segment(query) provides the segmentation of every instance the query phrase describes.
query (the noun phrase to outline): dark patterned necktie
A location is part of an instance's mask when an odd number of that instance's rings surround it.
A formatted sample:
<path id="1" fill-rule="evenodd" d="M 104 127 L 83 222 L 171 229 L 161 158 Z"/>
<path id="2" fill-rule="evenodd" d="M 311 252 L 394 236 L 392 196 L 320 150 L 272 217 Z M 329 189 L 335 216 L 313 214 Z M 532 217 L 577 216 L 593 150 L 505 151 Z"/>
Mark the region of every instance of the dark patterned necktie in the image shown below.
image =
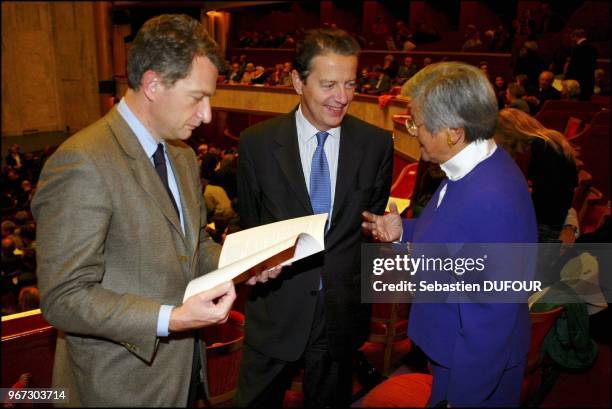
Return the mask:
<path id="1" fill-rule="evenodd" d="M 154 165 L 157 172 L 169 196 L 173 206 L 180 221 L 180 214 L 174 197 L 169 187 L 166 163 L 165 159 L 164 152 L 163 144 L 159 143 L 153 157 Z"/>

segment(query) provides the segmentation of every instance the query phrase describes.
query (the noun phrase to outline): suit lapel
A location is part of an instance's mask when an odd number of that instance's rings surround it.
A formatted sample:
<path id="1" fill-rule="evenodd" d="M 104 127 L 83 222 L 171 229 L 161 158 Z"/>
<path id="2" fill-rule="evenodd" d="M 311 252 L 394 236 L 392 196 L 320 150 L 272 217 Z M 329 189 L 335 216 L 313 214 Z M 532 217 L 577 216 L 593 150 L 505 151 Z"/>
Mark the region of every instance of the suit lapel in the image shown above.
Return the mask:
<path id="1" fill-rule="evenodd" d="M 274 138 L 277 145 L 274 151 L 274 155 L 280 166 L 284 175 L 286 182 L 294 192 L 297 199 L 304 209 L 309 215 L 313 213 L 301 163 L 295 121 L 295 110 L 293 112 L 285 116 L 285 123 L 278 127 L 278 131 Z"/>
<path id="2" fill-rule="evenodd" d="M 198 215 L 194 213 L 194 209 L 199 209 L 198 204 L 198 198 L 195 197 L 195 192 L 190 187 L 200 182 L 198 181 L 191 181 L 190 172 L 187 166 L 187 159 L 183 153 L 177 148 L 170 144 L 167 144 L 169 155 L 173 168 L 180 195 L 184 220 L 186 240 L 189 246 L 190 251 L 195 249 L 197 233 L 196 229 L 200 228 L 197 219 Z"/>
<path id="3" fill-rule="evenodd" d="M 106 117 L 107 121 L 117 141 L 129 158 L 129 163 L 136 180 L 140 185 L 149 195 L 151 199 L 160 209 L 164 215 L 181 236 L 183 237 L 179 219 L 169 197 L 167 192 L 164 187 L 150 160 L 146 155 L 136 136 L 117 110 L 113 108 Z"/>
<path id="4" fill-rule="evenodd" d="M 359 138 L 356 130 L 350 117 L 348 115 L 343 122 L 341 128 L 339 153 L 337 174 L 333 209 L 332 218 L 336 218 L 342 211 L 344 202 L 350 189 L 354 187 L 354 179 L 364 154 L 364 149 L 361 143 L 361 138 Z M 332 227 L 328 233 L 334 228 Z"/>

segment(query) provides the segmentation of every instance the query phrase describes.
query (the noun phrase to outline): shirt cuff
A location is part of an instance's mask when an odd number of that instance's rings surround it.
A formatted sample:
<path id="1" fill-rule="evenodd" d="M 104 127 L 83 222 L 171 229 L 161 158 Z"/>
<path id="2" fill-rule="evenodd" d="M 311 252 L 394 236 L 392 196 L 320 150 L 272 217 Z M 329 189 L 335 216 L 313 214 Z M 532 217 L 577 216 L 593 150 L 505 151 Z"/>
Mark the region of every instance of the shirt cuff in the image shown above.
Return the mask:
<path id="1" fill-rule="evenodd" d="M 161 305 L 159 312 L 157 326 L 157 337 L 167 337 L 169 334 L 169 328 L 171 313 L 174 306 L 170 305 Z"/>

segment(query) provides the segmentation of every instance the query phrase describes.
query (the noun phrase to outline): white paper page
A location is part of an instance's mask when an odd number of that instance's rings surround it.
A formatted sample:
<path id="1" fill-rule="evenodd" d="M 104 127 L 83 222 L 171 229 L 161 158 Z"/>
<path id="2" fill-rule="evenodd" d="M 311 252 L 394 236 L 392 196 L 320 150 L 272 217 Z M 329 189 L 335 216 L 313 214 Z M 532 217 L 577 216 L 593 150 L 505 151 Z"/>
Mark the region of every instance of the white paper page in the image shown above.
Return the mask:
<path id="1" fill-rule="evenodd" d="M 196 294 L 214 287 L 224 282 L 230 281 L 244 272 L 260 263 L 277 254 L 294 246 L 297 238 L 290 238 L 266 249 L 250 256 L 242 259 L 190 281 L 187 287 L 184 295 L 183 302 L 188 298 Z"/>
<path id="2" fill-rule="evenodd" d="M 224 243 L 219 260 L 219 268 L 223 267 L 249 255 L 254 254 L 282 241 L 292 237 L 295 239 L 302 233 L 310 234 L 319 244 L 322 251 L 324 244 L 324 233 L 325 223 L 327 219 L 327 213 L 296 218 L 268 224 L 241 231 L 228 235 Z M 304 255 L 303 257 L 314 253 Z"/>
<path id="3" fill-rule="evenodd" d="M 254 266 L 292 247 L 294 252 L 292 257 L 281 264 L 286 265 L 324 250 L 324 231 L 327 214 L 320 214 L 287 220 L 257 227 L 228 235 L 223 247 L 219 263 L 220 268 L 193 280 L 189 283 L 185 292 L 183 301 L 196 294 L 233 279 Z M 226 264 L 222 266 L 222 260 Z"/>

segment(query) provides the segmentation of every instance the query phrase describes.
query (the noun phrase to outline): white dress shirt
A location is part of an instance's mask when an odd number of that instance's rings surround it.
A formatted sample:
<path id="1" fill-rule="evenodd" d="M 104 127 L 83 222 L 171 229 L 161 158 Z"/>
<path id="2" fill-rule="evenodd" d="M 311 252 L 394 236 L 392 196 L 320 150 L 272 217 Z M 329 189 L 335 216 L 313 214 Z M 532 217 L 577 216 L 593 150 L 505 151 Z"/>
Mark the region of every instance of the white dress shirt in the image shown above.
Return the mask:
<path id="1" fill-rule="evenodd" d="M 299 150 L 301 163 L 308 192 L 310 195 L 310 178 L 312 159 L 317 146 L 317 141 L 316 134 L 320 131 L 308 121 L 302 113 L 300 105 L 295 114 Z M 328 218 L 328 226 L 330 226 L 332 217 L 332 212 L 334 201 L 337 176 L 340 136 L 340 126 L 326 131 L 329 135 L 325 143 L 324 150 L 327 160 L 329 168 L 331 187 L 331 197 L 330 212 Z"/>

